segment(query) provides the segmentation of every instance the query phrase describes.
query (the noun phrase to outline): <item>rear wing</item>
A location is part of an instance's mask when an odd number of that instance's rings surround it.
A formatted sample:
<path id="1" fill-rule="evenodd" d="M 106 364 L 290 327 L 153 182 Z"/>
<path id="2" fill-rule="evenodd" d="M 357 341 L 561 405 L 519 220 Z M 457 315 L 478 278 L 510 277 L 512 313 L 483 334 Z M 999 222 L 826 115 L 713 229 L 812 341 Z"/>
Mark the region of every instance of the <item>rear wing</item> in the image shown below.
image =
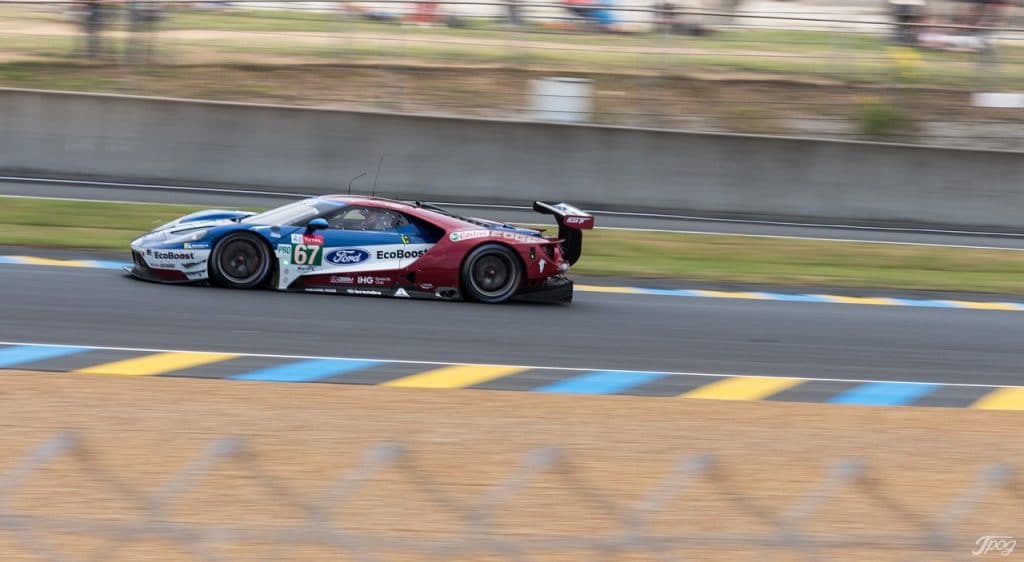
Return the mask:
<path id="1" fill-rule="evenodd" d="M 550 203 L 535 201 L 532 206 L 535 212 L 554 216 L 558 226 L 558 237 L 562 240 L 561 247 L 563 255 L 571 265 L 577 262 L 582 252 L 582 229 L 594 229 L 594 220 L 593 216 L 565 203 Z"/>

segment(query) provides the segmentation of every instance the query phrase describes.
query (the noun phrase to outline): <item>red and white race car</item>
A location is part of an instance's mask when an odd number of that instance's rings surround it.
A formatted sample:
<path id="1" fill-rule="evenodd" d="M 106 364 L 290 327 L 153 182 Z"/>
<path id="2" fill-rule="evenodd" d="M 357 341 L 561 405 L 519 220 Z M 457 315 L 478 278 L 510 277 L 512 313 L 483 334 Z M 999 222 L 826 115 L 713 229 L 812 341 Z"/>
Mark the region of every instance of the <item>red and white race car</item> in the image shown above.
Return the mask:
<path id="1" fill-rule="evenodd" d="M 558 226 L 558 237 L 544 237 L 542 231 L 520 228 L 494 221 L 459 216 L 434 205 L 377 198 L 336 195 L 309 198 L 260 213 L 218 210 L 202 211 L 179 218 L 133 241 L 131 275 L 145 280 L 176 283 L 209 283 L 241 289 L 269 287 L 279 290 L 453 300 L 463 299 L 496 304 L 516 298 L 571 303 L 573 284 L 564 275 L 582 254 L 582 230 L 594 228 L 594 217 L 567 204 L 534 202 L 534 211 L 554 216 Z"/>

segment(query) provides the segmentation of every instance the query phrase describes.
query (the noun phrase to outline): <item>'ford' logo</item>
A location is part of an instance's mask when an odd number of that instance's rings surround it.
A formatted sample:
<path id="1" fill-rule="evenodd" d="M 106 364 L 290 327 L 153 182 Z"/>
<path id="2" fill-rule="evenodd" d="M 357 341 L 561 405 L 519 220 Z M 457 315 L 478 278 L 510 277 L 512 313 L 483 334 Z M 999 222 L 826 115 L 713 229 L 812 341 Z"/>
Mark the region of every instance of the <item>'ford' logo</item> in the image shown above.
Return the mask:
<path id="1" fill-rule="evenodd" d="M 356 249 L 345 249 L 341 250 L 335 250 L 328 253 L 325 257 L 326 261 L 336 265 L 348 265 L 360 263 L 370 258 L 370 254 L 368 252 Z"/>

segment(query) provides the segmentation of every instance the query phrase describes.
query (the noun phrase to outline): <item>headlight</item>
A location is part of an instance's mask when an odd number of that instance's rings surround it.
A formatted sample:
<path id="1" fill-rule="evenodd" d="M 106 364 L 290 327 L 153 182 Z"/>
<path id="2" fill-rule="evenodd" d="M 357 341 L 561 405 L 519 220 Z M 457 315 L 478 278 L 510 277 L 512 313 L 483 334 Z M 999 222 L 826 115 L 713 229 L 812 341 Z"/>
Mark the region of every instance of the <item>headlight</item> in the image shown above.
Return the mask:
<path id="1" fill-rule="evenodd" d="M 200 240 L 206 237 L 209 230 L 203 229 L 183 234 L 177 235 L 167 240 L 166 243 L 175 244 L 191 242 Z"/>

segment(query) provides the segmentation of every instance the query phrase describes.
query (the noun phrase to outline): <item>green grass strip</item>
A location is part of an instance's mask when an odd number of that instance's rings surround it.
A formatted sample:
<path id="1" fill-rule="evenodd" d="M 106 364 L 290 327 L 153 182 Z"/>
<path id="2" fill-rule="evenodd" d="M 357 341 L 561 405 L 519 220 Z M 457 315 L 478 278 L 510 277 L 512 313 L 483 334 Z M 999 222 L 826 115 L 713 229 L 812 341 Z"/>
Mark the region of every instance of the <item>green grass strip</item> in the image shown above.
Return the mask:
<path id="1" fill-rule="evenodd" d="M 572 270 L 581 275 L 739 283 L 987 292 L 1009 294 L 1024 293 L 1024 252 L 1019 251 L 747 237 L 724 235 L 666 233 L 599 229 L 585 234 L 583 257 Z M 138 204 L 11 198 L 0 198 L 0 245 L 116 250 L 127 250 L 129 241 L 158 225 L 204 207 L 177 205 Z"/>

